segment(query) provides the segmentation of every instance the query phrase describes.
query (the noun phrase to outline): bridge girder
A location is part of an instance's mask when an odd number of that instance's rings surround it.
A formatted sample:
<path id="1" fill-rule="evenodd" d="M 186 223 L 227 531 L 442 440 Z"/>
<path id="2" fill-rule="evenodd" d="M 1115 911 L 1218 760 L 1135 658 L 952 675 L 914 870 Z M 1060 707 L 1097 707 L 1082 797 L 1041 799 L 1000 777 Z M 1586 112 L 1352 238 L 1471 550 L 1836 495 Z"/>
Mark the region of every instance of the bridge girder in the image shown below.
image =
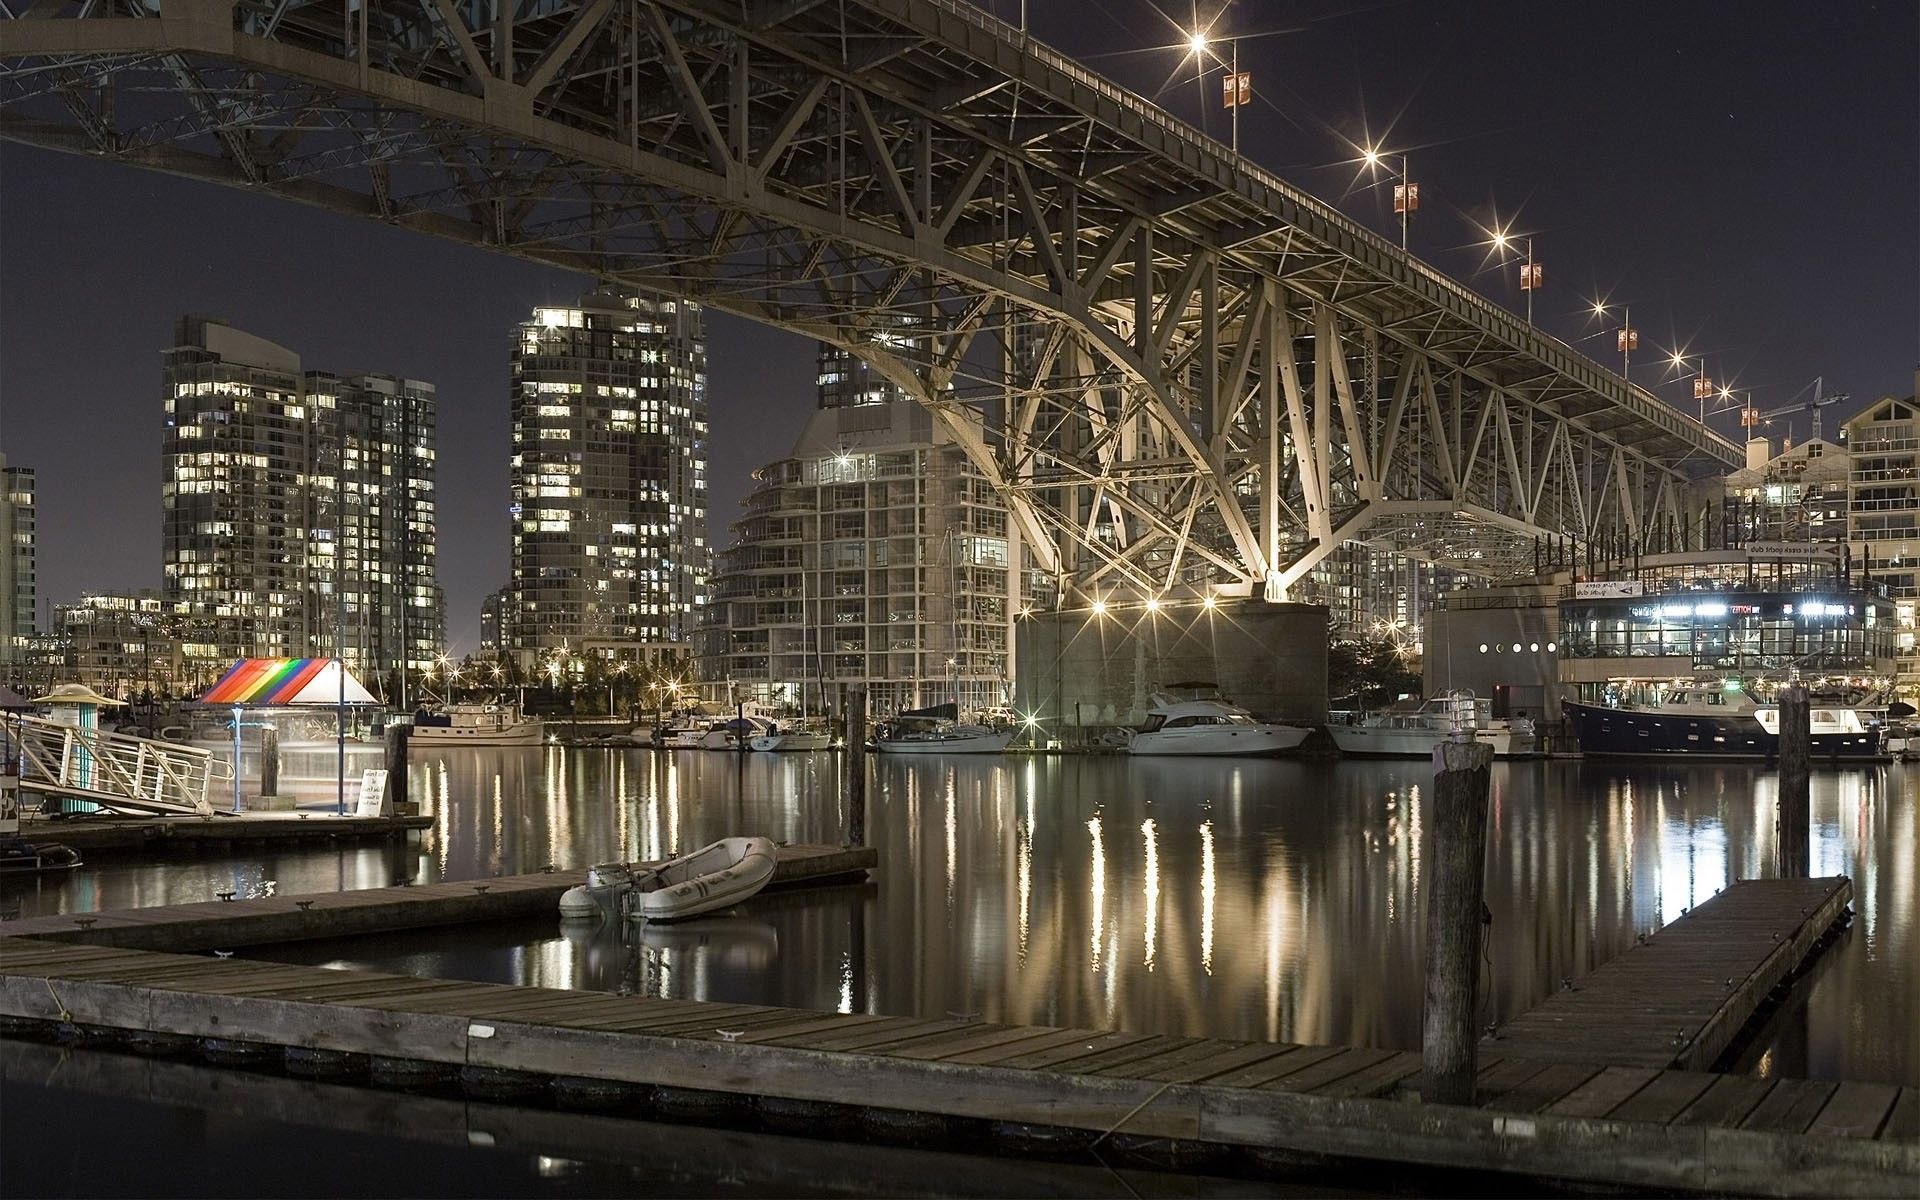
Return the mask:
<path id="1" fill-rule="evenodd" d="M 1642 539 L 1685 515 L 1690 473 L 1737 463 L 1735 447 L 1222 148 L 958 0 L 520 0 L 318 0 L 35 0 L 0 23 L 0 137 L 242 187 L 682 297 L 853 348 L 927 406 L 1004 496 L 1036 561 L 1069 596 L 1206 587 L 1281 595 L 1342 540 L 1361 539 L 1494 577 L 1518 568 L 1533 538 L 1621 528 Z"/>

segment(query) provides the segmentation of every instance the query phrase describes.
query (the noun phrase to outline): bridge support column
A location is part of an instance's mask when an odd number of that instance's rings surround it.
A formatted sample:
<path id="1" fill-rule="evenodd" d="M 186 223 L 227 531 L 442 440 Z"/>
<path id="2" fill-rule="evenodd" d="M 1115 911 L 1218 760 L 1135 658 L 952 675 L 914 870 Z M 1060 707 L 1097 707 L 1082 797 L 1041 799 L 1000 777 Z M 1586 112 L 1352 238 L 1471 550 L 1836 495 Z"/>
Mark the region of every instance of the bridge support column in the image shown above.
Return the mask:
<path id="1" fill-rule="evenodd" d="M 1038 723 L 1037 740 L 1056 739 L 1071 745 L 1096 740 L 1106 731 L 1143 722 L 1154 691 L 1179 683 L 1205 683 L 1218 687 L 1224 696 L 1263 717 L 1313 724 L 1324 722 L 1327 706 L 1328 613 L 1317 605 L 1226 599 L 1207 604 L 1191 600 L 1164 602 L 1153 610 L 1138 604 L 1031 614 L 1016 622 L 1015 710 Z"/>

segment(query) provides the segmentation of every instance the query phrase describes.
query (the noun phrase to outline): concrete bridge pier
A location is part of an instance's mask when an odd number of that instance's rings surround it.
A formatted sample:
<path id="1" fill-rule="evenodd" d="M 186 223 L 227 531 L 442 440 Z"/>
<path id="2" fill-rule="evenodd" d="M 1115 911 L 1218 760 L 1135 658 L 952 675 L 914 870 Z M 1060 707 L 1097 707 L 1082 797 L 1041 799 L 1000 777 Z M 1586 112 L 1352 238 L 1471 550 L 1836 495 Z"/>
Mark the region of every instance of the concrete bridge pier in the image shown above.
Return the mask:
<path id="1" fill-rule="evenodd" d="M 1327 709 L 1328 610 L 1318 605 L 1217 598 L 1212 604 L 1192 601 L 1107 606 L 1024 616 L 1016 623 L 1015 709 L 1024 717 L 1031 716 L 1046 732 L 1042 736 L 1073 745 L 1096 740 L 1106 731 L 1144 721 L 1153 693 L 1172 684 L 1198 682 L 1216 685 L 1225 697 L 1264 718 L 1316 724 L 1324 721 Z"/>

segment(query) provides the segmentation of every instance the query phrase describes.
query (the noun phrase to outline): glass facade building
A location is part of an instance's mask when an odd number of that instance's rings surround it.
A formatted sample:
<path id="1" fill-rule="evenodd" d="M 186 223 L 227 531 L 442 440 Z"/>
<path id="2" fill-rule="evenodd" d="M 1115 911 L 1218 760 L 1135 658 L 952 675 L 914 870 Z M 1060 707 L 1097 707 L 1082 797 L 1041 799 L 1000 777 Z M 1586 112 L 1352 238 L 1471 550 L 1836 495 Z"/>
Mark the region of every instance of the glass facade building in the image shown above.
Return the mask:
<path id="1" fill-rule="evenodd" d="M 689 648 L 708 582 L 706 349 L 701 309 L 695 304 L 603 288 L 570 307 L 539 309 L 516 330 L 512 351 L 511 594 L 503 648 L 529 670 L 574 654 L 649 660 Z"/>
<path id="2" fill-rule="evenodd" d="M 4 455 L 0 455 L 0 660 L 19 678 L 19 670 L 27 661 L 36 630 L 37 582 L 36 476 L 32 468 L 7 465 Z"/>
<path id="3" fill-rule="evenodd" d="M 210 317 L 189 316 L 177 323 L 176 345 L 163 354 L 166 423 L 163 441 L 163 597 L 198 615 L 218 641 L 211 657 L 300 656 L 336 653 L 378 693 L 388 677 L 426 668 L 444 647 L 444 605 L 435 567 L 435 397 L 432 385 L 385 375 L 303 372 L 296 353 Z"/>

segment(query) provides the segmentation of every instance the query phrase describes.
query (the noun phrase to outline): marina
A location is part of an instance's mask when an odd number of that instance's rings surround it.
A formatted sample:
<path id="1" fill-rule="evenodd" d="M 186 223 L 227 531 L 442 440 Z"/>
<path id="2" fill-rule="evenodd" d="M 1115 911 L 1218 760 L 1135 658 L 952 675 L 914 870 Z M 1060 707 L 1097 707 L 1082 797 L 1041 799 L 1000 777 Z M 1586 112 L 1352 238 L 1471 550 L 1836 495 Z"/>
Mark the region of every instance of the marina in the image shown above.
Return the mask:
<path id="1" fill-rule="evenodd" d="M 771 1112 L 811 1104 L 823 1126 L 833 1114 L 905 1129 L 916 1114 L 925 1138 L 950 1134 L 939 1122 L 961 1117 L 1030 1139 L 1096 1135 L 1164 1143 L 1170 1155 L 1183 1143 L 1406 1163 L 1650 1188 L 1725 1188 L 1755 1194 L 1799 1194 L 1824 1188 L 1862 1195 L 1899 1195 L 1920 1183 L 1920 1090 L 1879 1085 L 1765 1081 L 1722 1099 L 1716 1076 L 1655 1066 L 1622 1072 L 1604 1055 L 1482 1055 L 1474 1108 L 1409 1103 L 1404 1093 L 1421 1068 L 1419 1053 L 997 1024 L 971 1016 L 925 1019 L 616 996 L 208 959 L 94 944 L 92 929 L 55 943 L 25 927 L 0 943 L 0 1011 L 18 1034 L 31 1022 L 107 1035 L 216 1042 L 229 1056 L 248 1046 L 347 1073 L 370 1068 L 379 1078 L 428 1078 L 437 1066 L 480 1092 L 603 1082 L 617 1089 L 652 1088 L 652 1103 L 667 1113 L 721 1113 L 728 1097 Z M 1746 943 L 1743 977 L 1766 972 L 1783 945 L 1810 949 L 1846 901 L 1846 880 L 1828 880 L 1811 892 L 1792 881 L 1746 884 L 1705 905 L 1700 920 L 1774 924 L 1768 941 Z M 1731 1009 L 1720 1026 L 1742 1026 L 1767 993 L 1763 986 L 1726 998 L 1712 979 L 1686 985 Z M 1808 895 L 1821 899 L 1780 929 L 1779 907 Z M 1562 1013 L 1561 1029 L 1605 1039 L 1606 1029 Z"/>

